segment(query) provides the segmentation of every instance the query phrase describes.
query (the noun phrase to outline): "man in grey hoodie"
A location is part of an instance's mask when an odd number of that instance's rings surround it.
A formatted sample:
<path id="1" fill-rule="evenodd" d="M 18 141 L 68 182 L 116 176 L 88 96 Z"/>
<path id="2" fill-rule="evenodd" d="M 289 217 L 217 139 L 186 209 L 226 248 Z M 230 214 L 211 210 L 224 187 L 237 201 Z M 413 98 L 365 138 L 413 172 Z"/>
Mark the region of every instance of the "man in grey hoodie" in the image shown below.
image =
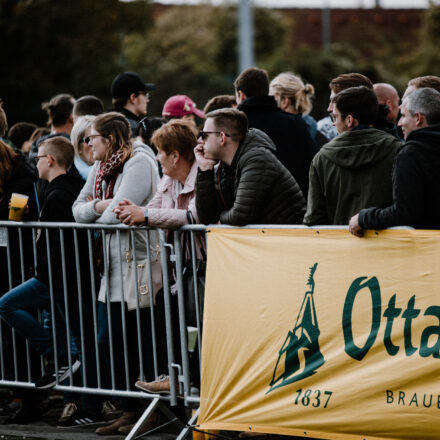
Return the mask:
<path id="1" fill-rule="evenodd" d="M 402 145 L 395 137 L 372 127 L 377 117 L 378 102 L 373 90 L 362 86 L 345 89 L 338 93 L 334 99 L 334 105 L 332 117 L 339 135 L 323 147 L 313 160 L 310 168 L 309 179 L 310 177 L 307 211 L 303 221 L 307 225 L 346 225 L 353 214 L 366 207 L 375 206 L 385 207 L 392 202 L 392 170 L 395 157 Z"/>

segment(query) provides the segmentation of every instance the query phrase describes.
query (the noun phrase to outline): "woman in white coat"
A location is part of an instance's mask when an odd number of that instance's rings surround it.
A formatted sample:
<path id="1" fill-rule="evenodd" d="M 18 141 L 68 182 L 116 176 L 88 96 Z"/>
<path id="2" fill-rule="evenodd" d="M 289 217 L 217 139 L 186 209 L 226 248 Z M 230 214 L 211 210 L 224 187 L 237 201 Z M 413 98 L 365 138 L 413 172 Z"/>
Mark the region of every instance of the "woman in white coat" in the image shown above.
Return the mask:
<path id="1" fill-rule="evenodd" d="M 88 142 L 92 149 L 95 162 L 84 187 L 73 206 L 73 213 L 76 221 L 81 223 L 118 224 L 113 208 L 117 206 L 118 202 L 127 198 L 141 205 L 147 204 L 155 193 L 159 177 L 153 153 L 150 148 L 139 142 L 132 144 L 130 126 L 128 121 L 122 114 L 111 112 L 96 117 L 88 137 Z M 136 310 L 139 298 L 140 308 L 148 303 L 141 304 L 141 298 L 136 297 L 137 291 L 124 289 L 124 279 L 128 269 L 127 252 L 130 248 L 130 234 L 122 230 L 121 233 L 111 232 L 97 240 L 95 258 L 101 273 L 101 281 L 98 299 L 98 341 L 101 361 L 101 373 L 105 387 L 110 388 L 109 347 L 110 333 L 113 344 L 114 373 L 116 389 L 127 389 L 123 346 L 127 347 L 129 387 L 138 376 L 154 377 L 151 341 L 148 337 L 139 342 L 143 352 L 144 372 L 139 372 L 139 358 Z M 118 423 L 97 429 L 98 434 L 116 434 L 120 427 L 134 423 L 137 417 L 137 399 L 123 399 L 122 405 L 124 412 Z M 134 235 L 136 261 L 145 260 L 147 253 L 145 231 L 136 231 Z M 148 333 L 151 325 L 149 308 L 142 308 L 140 312 L 143 334 Z M 155 234 L 150 233 L 150 253 L 152 260 L 160 259 L 156 252 Z M 125 342 L 122 324 L 125 319 L 126 331 Z"/>

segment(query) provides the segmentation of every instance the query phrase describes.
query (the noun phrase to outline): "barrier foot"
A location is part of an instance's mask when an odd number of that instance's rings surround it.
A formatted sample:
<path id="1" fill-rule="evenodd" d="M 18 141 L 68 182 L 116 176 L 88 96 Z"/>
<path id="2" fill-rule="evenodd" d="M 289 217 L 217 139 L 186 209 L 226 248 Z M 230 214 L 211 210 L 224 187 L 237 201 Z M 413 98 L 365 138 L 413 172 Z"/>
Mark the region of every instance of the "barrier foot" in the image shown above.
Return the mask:
<path id="1" fill-rule="evenodd" d="M 199 412 L 199 408 L 197 408 L 197 409 L 192 416 L 184 428 L 180 433 L 176 440 L 183 440 L 190 434 L 192 430 L 192 426 L 195 424 L 198 417 Z"/>
<path id="2" fill-rule="evenodd" d="M 141 416 L 125 439 L 126 440 L 130 440 L 134 439 L 136 435 L 139 430 L 148 419 L 151 416 L 158 405 L 160 399 L 158 398 L 154 398 Z"/>
<path id="3" fill-rule="evenodd" d="M 175 422 L 179 422 L 182 426 L 183 424 L 168 407 L 161 402 L 159 398 L 154 398 L 141 416 L 125 439 L 126 440 L 132 440 L 137 439 L 152 433 L 161 429 Z M 137 436 L 138 432 L 144 424 L 157 408 L 170 420 L 152 429 Z"/>

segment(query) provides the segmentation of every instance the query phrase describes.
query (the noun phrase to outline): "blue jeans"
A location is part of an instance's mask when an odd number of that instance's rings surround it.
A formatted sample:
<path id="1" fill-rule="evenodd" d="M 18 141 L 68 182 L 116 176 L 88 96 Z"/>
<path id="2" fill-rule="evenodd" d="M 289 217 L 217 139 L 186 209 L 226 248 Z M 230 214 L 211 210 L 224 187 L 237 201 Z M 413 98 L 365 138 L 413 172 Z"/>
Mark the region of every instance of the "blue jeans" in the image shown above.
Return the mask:
<path id="1" fill-rule="evenodd" d="M 27 340 L 38 353 L 50 359 L 54 358 L 53 336 L 51 327 L 39 322 L 32 313 L 41 308 L 50 309 L 50 291 L 48 286 L 37 279 L 33 278 L 10 290 L 0 299 L 0 318 Z M 82 363 L 87 362 L 87 378 L 82 377 L 87 381 L 87 387 L 96 387 L 96 359 L 93 334 L 93 321 L 91 309 L 91 304 L 84 299 L 82 309 L 84 328 L 84 360 L 80 349 L 81 331 L 79 317 L 79 306 L 74 294 L 69 299 L 69 319 L 71 335 L 66 335 L 65 324 L 65 314 L 64 301 L 59 300 L 63 297 L 59 292 L 55 292 L 55 317 L 51 316 L 51 325 L 55 325 L 57 341 L 57 352 L 59 360 L 67 357 L 67 349 L 66 338 L 69 337 L 72 342 L 71 346 L 72 352 L 79 352 Z M 83 409 L 96 409 L 99 399 L 94 396 L 83 395 L 82 403 Z"/>
<path id="2" fill-rule="evenodd" d="M 52 332 L 35 318 L 33 313 L 40 308 L 50 308 L 50 292 L 48 286 L 35 278 L 32 278 L 9 291 L 0 300 L 0 316 L 9 326 L 13 328 L 22 336 L 29 341 L 34 349 L 40 354 L 52 359 L 54 354 Z M 58 339 L 58 356 L 66 356 L 65 344 L 62 344 Z"/>

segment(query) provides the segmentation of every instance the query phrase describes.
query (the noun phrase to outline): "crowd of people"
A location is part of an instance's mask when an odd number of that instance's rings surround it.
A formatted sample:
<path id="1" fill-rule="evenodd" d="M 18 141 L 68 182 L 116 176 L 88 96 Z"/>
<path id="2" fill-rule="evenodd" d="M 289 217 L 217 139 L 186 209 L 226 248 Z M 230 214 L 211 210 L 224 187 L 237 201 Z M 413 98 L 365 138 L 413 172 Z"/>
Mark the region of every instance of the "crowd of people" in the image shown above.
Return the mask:
<path id="1" fill-rule="evenodd" d="M 0 273 L 0 318 L 10 327 L 3 335 L 5 347 L 11 344 L 11 328 L 18 332 L 17 357 L 26 360 L 25 340 L 29 341 L 36 359 L 30 372 L 38 390 L 47 390 L 79 371 L 88 387 L 96 387 L 99 379 L 95 365 L 100 365 L 101 388 L 140 389 L 149 393 L 170 392 L 170 381 L 166 374 L 158 377 L 156 369 L 168 373 L 165 349 L 155 352 L 151 340 L 138 330 L 158 329 L 159 346 L 166 336 L 148 310 L 152 304 L 163 305 L 162 274 L 156 230 L 99 231 L 99 225 L 151 226 L 166 229 L 166 241 L 173 242 L 173 229 L 192 223 L 235 225 L 264 224 L 349 225 L 349 232 L 361 238 L 365 229 L 382 229 L 394 226 L 408 226 L 420 229 L 440 229 L 440 109 L 440 77 L 428 76 L 411 79 L 401 101 L 394 86 L 384 83 L 374 84 L 362 73 L 343 73 L 330 81 L 329 116 L 317 121 L 310 115 L 314 88 L 289 71 L 270 79 L 266 71 L 255 67 L 244 70 L 234 82 L 235 95 L 222 95 L 211 98 L 202 112 L 187 95 L 174 95 L 164 103 L 162 117 L 147 117 L 148 103 L 156 85 L 144 82 L 134 71 L 118 74 L 111 86 L 113 109 L 106 112 L 100 98 L 88 95 L 75 99 L 69 94 L 58 94 L 42 106 L 48 113 L 48 130 L 23 121 L 7 129 L 6 113 L 0 108 L 0 220 L 7 220 L 11 193 L 21 193 L 30 197 L 23 221 L 96 223 L 91 259 L 87 231 L 64 231 L 63 239 L 56 228 L 38 235 L 34 265 L 31 231 L 26 241 L 12 228 L 9 235 L 9 251 L 0 247 L 1 258 L 8 261 L 9 271 Z M 128 433 L 139 417 L 139 400 L 126 398 L 115 401 L 109 392 L 108 399 L 66 393 L 64 409 L 58 422 L 59 426 L 76 426 L 109 421 L 95 432 L 104 435 Z M 145 295 L 126 286 L 133 260 L 144 261 L 149 254 L 153 291 Z M 25 423 L 41 417 L 37 392 L 17 391 L 22 401 L 21 409 L 10 414 L 10 423 Z M 97 289 L 97 354 L 93 338 L 86 338 L 80 351 L 81 332 L 93 334 L 93 289 Z M 197 259 L 203 262 L 206 258 L 203 236 L 197 238 Z M 45 358 L 45 372 L 41 378 L 37 367 L 39 355 Z M 171 270 L 171 294 L 176 292 L 175 273 Z M 184 258 L 190 257 L 190 245 L 186 241 L 183 245 Z M 39 309 L 46 309 L 46 321 L 36 317 Z M 161 421 L 152 417 L 144 430 Z M 66 340 L 71 341 L 73 350 L 66 349 Z M 178 338 L 178 327 L 172 331 Z"/>

